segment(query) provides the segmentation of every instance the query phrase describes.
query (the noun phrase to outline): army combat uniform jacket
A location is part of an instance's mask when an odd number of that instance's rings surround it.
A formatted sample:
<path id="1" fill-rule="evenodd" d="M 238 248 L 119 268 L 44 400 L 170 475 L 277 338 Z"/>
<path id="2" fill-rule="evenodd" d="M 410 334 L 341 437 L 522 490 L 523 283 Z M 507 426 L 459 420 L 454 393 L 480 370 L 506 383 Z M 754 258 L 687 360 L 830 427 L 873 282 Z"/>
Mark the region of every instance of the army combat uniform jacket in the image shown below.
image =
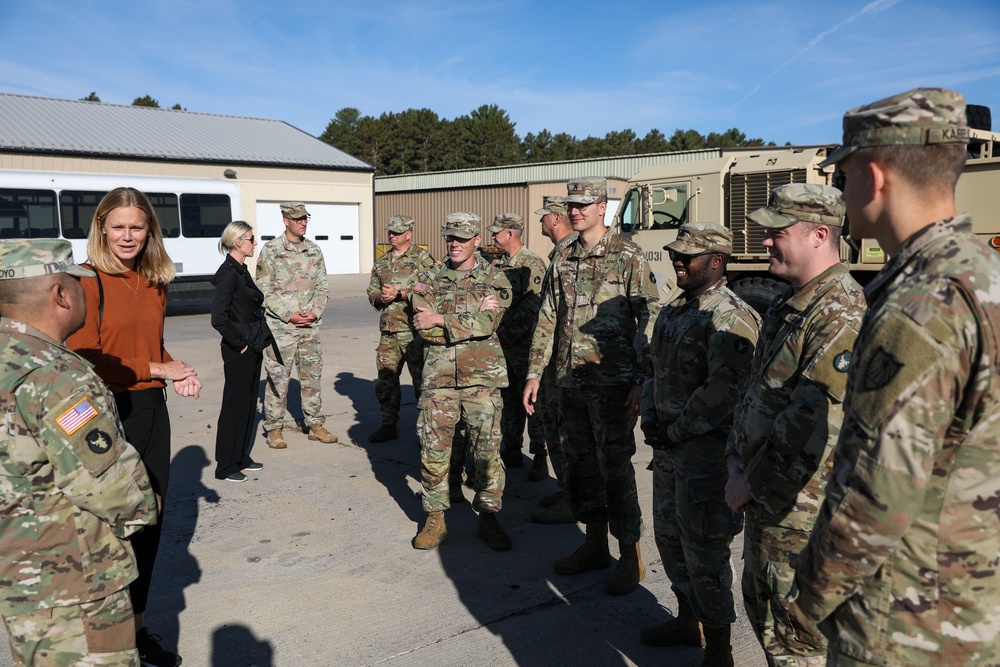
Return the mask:
<path id="1" fill-rule="evenodd" d="M 650 366 L 649 338 L 656 318 L 658 295 L 654 277 L 640 247 L 609 230 L 591 249 L 585 250 L 578 237 L 555 257 L 547 277 L 546 297 L 541 306 L 533 340 L 527 379 L 539 380 L 550 358 L 555 358 L 557 384 L 561 387 L 571 388 L 643 383 Z"/>
<path id="2" fill-rule="evenodd" d="M 543 277 L 547 268 L 541 258 L 523 246 L 510 257 L 501 257 L 494 266 L 505 274 L 512 287 L 512 299 L 510 307 L 505 311 L 498 330 L 498 336 L 505 349 L 520 352 L 525 364 L 531 345 L 531 339 L 541 303 L 540 297 Z"/>
<path id="3" fill-rule="evenodd" d="M 710 434 L 725 440 L 729 433 L 732 417 L 732 406 L 737 402 L 756 343 L 760 324 L 758 315 L 728 289 L 724 278 L 693 300 L 681 297 L 664 306 L 656 320 L 651 341 L 655 372 L 644 388 L 642 423 L 657 422 L 667 425 L 667 435 L 675 444 L 696 436 Z"/>
<path id="4" fill-rule="evenodd" d="M 273 332 L 284 331 L 292 333 L 318 329 L 328 300 L 328 278 L 323 255 L 318 245 L 307 238 L 295 245 L 283 234 L 266 243 L 260 253 L 255 274 L 258 287 L 265 296 L 265 307 L 269 326 Z M 316 314 L 317 318 L 310 327 L 299 328 L 288 320 L 299 311 L 309 311 Z"/>
<path id="5" fill-rule="evenodd" d="M 367 291 L 368 300 L 376 310 L 380 310 L 380 331 L 386 333 L 406 332 L 412 330 L 410 305 L 408 299 L 404 296 L 391 303 L 385 304 L 380 300 L 382 285 L 390 284 L 398 290 L 410 292 L 417 281 L 418 277 L 433 266 L 434 261 L 429 252 L 415 244 L 411 244 L 407 251 L 397 258 L 390 249 L 377 259 L 373 267 L 370 281 Z"/>
<path id="6" fill-rule="evenodd" d="M 835 469 L 810 542 L 799 558 L 793 602 L 807 618 L 820 623 L 837 664 L 920 665 L 1000 665 L 1000 380 L 1000 258 L 974 235 L 968 214 L 932 224 L 909 239 L 866 290 L 871 309 L 866 318 L 851 367 L 844 422 L 835 454 Z"/>
<path id="7" fill-rule="evenodd" d="M 504 274 L 485 261 L 477 258 L 475 266 L 470 271 L 456 271 L 443 262 L 421 277 L 413 290 L 412 303 L 414 310 L 422 307 L 445 316 L 444 326 L 418 331 L 426 343 L 422 390 L 476 386 L 502 388 L 508 385 L 505 359 L 496 332 L 504 312 L 511 302 L 511 287 Z M 499 302 L 499 309 L 479 311 L 482 298 L 493 294 Z"/>
<path id="8" fill-rule="evenodd" d="M 143 526 L 156 523 L 157 502 L 138 452 L 126 442 L 113 400 L 88 363 L 61 344 L 25 323 L 3 317 L 0 321 L 0 359 L 4 369 L 0 377 L 0 406 L 4 415 L 0 465 L 0 615 L 13 616 L 39 609 L 68 606 L 101 599 L 124 588 L 138 575 L 133 553 L 125 538 Z"/>
<path id="9" fill-rule="evenodd" d="M 734 420 L 726 455 L 737 454 L 745 461 L 744 479 L 753 498 L 752 509 L 764 523 L 809 532 L 823 498 L 823 488 L 829 474 L 832 449 L 840 429 L 848 369 L 865 307 L 863 291 L 839 262 L 797 290 L 789 289 L 773 303 L 766 314 L 750 370 L 746 391 L 734 412 Z"/>

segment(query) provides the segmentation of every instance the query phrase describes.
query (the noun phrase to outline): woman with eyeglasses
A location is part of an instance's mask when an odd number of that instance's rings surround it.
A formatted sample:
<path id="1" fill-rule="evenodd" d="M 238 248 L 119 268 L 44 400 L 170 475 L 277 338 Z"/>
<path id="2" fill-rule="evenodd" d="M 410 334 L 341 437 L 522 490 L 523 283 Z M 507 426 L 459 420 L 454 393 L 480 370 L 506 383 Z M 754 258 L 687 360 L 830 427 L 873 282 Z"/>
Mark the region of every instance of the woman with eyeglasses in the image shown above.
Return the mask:
<path id="1" fill-rule="evenodd" d="M 211 281 L 215 287 L 211 324 L 222 336 L 221 345 L 225 382 L 216 435 L 216 479 L 242 483 L 248 479 L 243 470 L 258 471 L 264 466 L 252 460 L 250 453 L 253 442 L 259 382 L 264 349 L 273 342 L 272 334 L 264 319 L 263 294 L 256 286 L 245 264 L 246 259 L 254 255 L 256 241 L 251 226 L 243 221 L 233 221 L 225 228 L 219 242 L 219 251 L 227 256 Z"/>

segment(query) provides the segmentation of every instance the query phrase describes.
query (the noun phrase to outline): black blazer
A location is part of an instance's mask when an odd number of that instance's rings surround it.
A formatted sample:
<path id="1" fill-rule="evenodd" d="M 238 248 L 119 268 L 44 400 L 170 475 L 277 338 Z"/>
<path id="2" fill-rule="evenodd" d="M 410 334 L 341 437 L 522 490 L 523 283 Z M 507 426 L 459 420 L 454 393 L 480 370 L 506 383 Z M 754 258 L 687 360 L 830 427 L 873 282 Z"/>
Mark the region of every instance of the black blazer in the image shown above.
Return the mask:
<path id="1" fill-rule="evenodd" d="M 231 255 L 227 255 L 224 261 L 211 281 L 215 288 L 213 302 L 211 324 L 222 336 L 222 343 L 238 351 L 249 345 L 250 349 L 260 353 L 273 342 L 273 336 L 264 318 L 263 294 L 255 284 L 245 265 L 236 261 Z"/>

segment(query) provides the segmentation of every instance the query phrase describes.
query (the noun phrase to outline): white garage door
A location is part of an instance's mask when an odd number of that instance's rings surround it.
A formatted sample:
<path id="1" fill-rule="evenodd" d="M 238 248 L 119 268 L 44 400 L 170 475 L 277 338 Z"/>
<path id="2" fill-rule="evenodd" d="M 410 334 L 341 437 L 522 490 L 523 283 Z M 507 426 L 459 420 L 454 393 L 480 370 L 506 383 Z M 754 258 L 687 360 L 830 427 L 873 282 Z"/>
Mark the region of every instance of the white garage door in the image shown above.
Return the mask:
<path id="1" fill-rule="evenodd" d="M 306 237 L 317 243 L 323 252 L 328 274 L 360 274 L 360 243 L 359 239 L 360 221 L 358 204 L 327 204 L 306 202 L 306 207 L 311 216 L 306 233 Z M 284 227 L 279 206 L 280 202 L 262 202 L 258 201 L 256 205 L 256 233 L 260 244 L 284 233 Z"/>

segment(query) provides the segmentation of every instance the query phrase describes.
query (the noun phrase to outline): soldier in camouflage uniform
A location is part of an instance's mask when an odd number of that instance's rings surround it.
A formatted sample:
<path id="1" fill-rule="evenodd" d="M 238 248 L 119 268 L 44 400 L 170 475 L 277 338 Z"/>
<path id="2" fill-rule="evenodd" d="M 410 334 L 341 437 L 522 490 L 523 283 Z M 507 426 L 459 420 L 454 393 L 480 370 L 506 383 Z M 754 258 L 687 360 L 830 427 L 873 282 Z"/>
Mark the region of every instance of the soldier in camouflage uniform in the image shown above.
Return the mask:
<path id="1" fill-rule="evenodd" d="M 653 510 L 656 545 L 678 601 L 678 617 L 642 630 L 642 643 L 659 646 L 685 644 L 701 646 L 700 621 L 707 644 L 702 665 L 733 665 L 730 637 L 735 610 L 732 592 L 731 542 L 742 527 L 742 517 L 732 512 L 725 502 L 725 487 L 728 477 L 724 451 L 732 422 L 732 408 L 739 399 L 758 336 L 760 317 L 726 286 L 725 270 L 728 256 L 732 254 L 732 232 L 717 223 L 692 223 L 682 226 L 676 240 L 666 246 L 683 294 L 662 309 L 654 326 L 651 347 L 654 374 L 645 383 L 641 423 L 647 444 L 653 447 Z"/>
<path id="2" fill-rule="evenodd" d="M 443 511 L 450 507 L 449 475 L 452 444 L 458 422 L 465 422 L 473 454 L 475 471 L 473 507 L 479 514 L 477 535 L 495 550 L 510 549 L 511 542 L 495 516 L 501 510 L 505 476 L 500 454 L 502 404 L 501 389 L 507 385 L 506 363 L 496 332 L 504 312 L 511 302 L 511 287 L 504 275 L 474 252 L 481 242 L 481 218 L 467 211 L 449 214 L 441 231 L 446 241 L 447 259 L 419 278 L 411 297 L 414 327 L 425 341 L 425 360 L 417 426 L 420 441 L 424 509 L 429 513 L 426 523 L 413 542 L 416 549 L 434 549 L 447 534 Z M 494 307 L 483 308 L 490 301 Z"/>
<path id="3" fill-rule="evenodd" d="M 157 519 L 157 501 L 138 453 L 125 440 L 114 401 L 89 363 L 66 348 L 63 340 L 85 323 L 87 302 L 78 278 L 95 274 L 74 264 L 69 241 L 54 240 L 0 241 L 0 359 L 5 367 L 0 379 L 0 401 L 5 418 L 0 473 L 0 607 L 16 665 L 139 667 L 134 618 L 127 585 L 138 575 L 131 547 L 125 538 Z"/>
<path id="4" fill-rule="evenodd" d="M 538 399 L 535 404 L 536 416 L 543 423 L 545 440 L 554 475 L 559 488 L 557 492 L 542 497 L 540 501 L 542 508 L 531 513 L 531 521 L 543 524 L 576 523 L 565 482 L 565 458 L 561 441 L 559 391 L 556 381 L 555 360 L 554 356 L 544 371 L 540 381 Z M 543 278 L 541 300 L 545 301 L 553 258 L 578 237 L 570 223 L 563 197 L 547 197 L 544 207 L 533 212 L 541 217 L 542 233 L 553 242 L 554 247 L 548 256 L 549 265 Z"/>
<path id="5" fill-rule="evenodd" d="M 526 419 L 529 433 L 529 450 L 533 457 L 533 463 L 528 475 L 529 481 L 541 481 L 547 477 L 548 468 L 546 460 L 544 434 L 539 414 L 528 418 L 524 409 L 522 397 L 531 344 L 531 339 L 540 305 L 540 295 L 545 263 L 522 244 L 523 220 L 517 213 L 503 213 L 496 216 L 492 224 L 488 226 L 494 244 L 502 249 L 504 255 L 493 264 L 505 274 L 512 287 L 512 301 L 503 316 L 497 332 L 507 361 L 508 387 L 503 390 L 503 431 L 501 457 L 507 469 L 523 467 L 522 448 Z"/>
<path id="6" fill-rule="evenodd" d="M 260 253 L 257 263 L 256 276 L 258 286 L 265 296 L 265 315 L 280 353 L 280 360 L 271 348 L 265 349 L 264 364 L 267 375 L 264 406 L 264 427 L 269 447 L 283 450 L 287 445 L 282 434 L 290 375 L 293 365 L 297 365 L 305 427 L 309 439 L 329 443 L 337 442 L 337 437 L 325 428 L 321 397 L 322 350 L 319 337 L 319 327 L 328 297 L 328 281 L 324 258 L 321 249 L 305 236 L 309 215 L 303 202 L 288 202 L 280 205 L 286 232 L 267 242 Z"/>
<path id="7" fill-rule="evenodd" d="M 375 309 L 380 311 L 380 339 L 376 355 L 377 378 L 375 386 L 376 397 L 381 407 L 382 426 L 368 436 L 369 443 L 398 439 L 397 425 L 401 400 L 400 379 L 404 363 L 409 369 L 416 397 L 419 401 L 423 360 L 422 339 L 414 333 L 410 320 L 411 314 L 408 296 L 419 275 L 428 270 L 435 262 L 425 249 L 412 244 L 413 217 L 396 215 L 389 219 L 387 230 L 391 249 L 376 260 L 367 291 L 368 299 Z"/>
<path id="8" fill-rule="evenodd" d="M 875 238 L 891 259 L 865 290 L 869 306 L 849 374 L 844 420 L 834 458 L 834 471 L 809 543 L 798 558 L 790 611 L 805 622 L 817 623 L 829 640 L 829 665 L 999 665 L 1000 657 L 1000 335 L 1000 258 L 974 234 L 970 215 L 955 211 L 954 189 L 966 157 L 966 103 L 960 94 L 942 89 L 917 89 L 849 111 L 844 118 L 844 142 L 823 165 L 838 163 L 846 179 L 844 195 L 853 237 Z"/>
<path id="9" fill-rule="evenodd" d="M 727 502 L 734 511 L 746 513 L 742 586 L 745 609 L 770 665 L 824 665 L 825 640 L 813 626 L 800 626 L 788 640 L 775 636 L 775 623 L 787 623 L 787 605 L 784 599 L 794 577 L 791 558 L 804 546 L 824 495 L 823 490 L 829 476 L 832 452 L 840 427 L 847 374 L 865 306 L 863 293 L 840 260 L 840 240 L 845 209 L 839 190 L 826 185 L 792 184 L 775 188 L 767 206 L 752 212 L 747 219 L 766 228 L 764 243 L 769 252 L 769 271 L 792 284 L 771 306 L 765 316 L 745 392 L 734 412 L 734 421 L 726 452 L 730 478 L 726 488 Z"/>
<path id="10" fill-rule="evenodd" d="M 524 394 L 525 407 L 532 415 L 542 374 L 553 356 L 556 361 L 568 489 L 575 516 L 587 525 L 586 542 L 572 555 L 556 560 L 553 567 L 558 574 L 572 575 L 609 566 L 611 559 L 607 541 L 608 529 L 619 542 L 620 556 L 616 570 L 604 584 L 608 594 L 625 594 L 634 590 L 646 575 L 639 551 L 642 524 L 631 457 L 635 453 L 634 428 L 638 415 L 643 383 L 650 365 L 649 338 L 656 315 L 658 297 L 654 276 L 638 245 L 606 229 L 603 220 L 607 205 L 606 179 L 593 177 L 568 181 L 566 204 L 577 239 L 554 258 L 533 341 L 528 378 Z"/>

